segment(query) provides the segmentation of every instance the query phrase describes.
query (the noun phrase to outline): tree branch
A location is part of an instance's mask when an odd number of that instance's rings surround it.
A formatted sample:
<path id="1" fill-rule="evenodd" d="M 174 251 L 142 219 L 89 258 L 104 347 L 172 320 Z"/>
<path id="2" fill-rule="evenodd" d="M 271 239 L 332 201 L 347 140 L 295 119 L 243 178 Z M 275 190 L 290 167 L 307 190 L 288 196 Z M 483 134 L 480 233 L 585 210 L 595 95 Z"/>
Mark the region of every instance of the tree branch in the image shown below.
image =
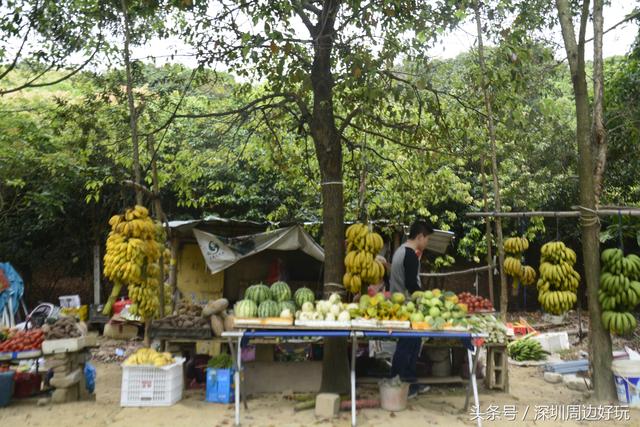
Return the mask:
<path id="1" fill-rule="evenodd" d="M 99 50 L 102 42 L 99 42 L 97 47 L 86 61 L 67 74 L 55 80 L 41 83 L 34 83 L 49 71 L 55 67 L 55 64 L 52 64 L 34 78 L 23 84 L 13 88 L 4 90 L 0 90 L 0 96 L 19 91 L 28 88 L 32 88 L 50 86 L 55 85 L 72 77 L 86 67 L 93 59 Z"/>

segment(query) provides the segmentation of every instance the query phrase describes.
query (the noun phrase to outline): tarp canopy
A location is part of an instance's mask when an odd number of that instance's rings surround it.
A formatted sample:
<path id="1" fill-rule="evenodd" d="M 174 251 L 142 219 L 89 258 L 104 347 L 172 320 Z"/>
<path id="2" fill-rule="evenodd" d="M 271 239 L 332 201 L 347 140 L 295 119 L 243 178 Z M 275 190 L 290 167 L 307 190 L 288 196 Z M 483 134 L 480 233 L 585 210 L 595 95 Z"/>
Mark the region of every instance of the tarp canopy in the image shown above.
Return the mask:
<path id="1" fill-rule="evenodd" d="M 300 250 L 319 261 L 324 263 L 324 252 L 321 246 L 299 225 L 288 227 L 256 234 L 234 237 L 222 237 L 194 228 L 193 231 L 207 266 L 212 274 L 224 270 L 244 258 L 251 256 L 268 249 L 285 251 Z"/>

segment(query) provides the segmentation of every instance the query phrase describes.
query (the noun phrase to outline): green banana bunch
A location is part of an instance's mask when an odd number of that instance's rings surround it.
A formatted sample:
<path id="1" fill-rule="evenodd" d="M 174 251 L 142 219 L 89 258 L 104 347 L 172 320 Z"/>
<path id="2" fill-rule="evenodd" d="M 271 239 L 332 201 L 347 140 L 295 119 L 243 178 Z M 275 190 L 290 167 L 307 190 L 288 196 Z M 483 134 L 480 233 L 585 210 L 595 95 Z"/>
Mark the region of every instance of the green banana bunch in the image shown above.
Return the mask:
<path id="1" fill-rule="evenodd" d="M 631 312 L 621 312 L 608 310 L 602 311 L 602 320 L 605 327 L 612 333 L 619 335 L 625 335 L 635 330 L 637 326 L 637 321 Z"/>
<path id="2" fill-rule="evenodd" d="M 537 341 L 529 337 L 525 337 L 508 344 L 507 349 L 510 357 L 516 361 L 535 360 L 544 360 L 550 353 L 543 350 L 541 344 Z"/>
<path id="3" fill-rule="evenodd" d="M 620 248 L 610 248 L 603 251 L 601 255 L 601 264 L 600 287 L 598 291 L 598 299 L 603 310 L 602 317 L 603 324 L 612 334 L 623 335 L 627 334 L 636 329 L 637 321 L 631 312 L 640 302 L 640 257 L 634 254 L 625 255 Z"/>

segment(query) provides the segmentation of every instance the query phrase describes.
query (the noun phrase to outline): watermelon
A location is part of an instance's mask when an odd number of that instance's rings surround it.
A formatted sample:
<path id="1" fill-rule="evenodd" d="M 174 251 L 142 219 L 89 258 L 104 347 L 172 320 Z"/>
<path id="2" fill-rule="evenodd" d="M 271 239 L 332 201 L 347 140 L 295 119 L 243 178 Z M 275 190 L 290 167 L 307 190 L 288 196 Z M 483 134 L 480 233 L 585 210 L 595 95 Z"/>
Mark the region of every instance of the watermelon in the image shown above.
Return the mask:
<path id="1" fill-rule="evenodd" d="M 263 302 L 271 299 L 271 293 L 268 286 L 260 283 L 260 284 L 253 285 L 248 288 L 245 293 L 245 298 L 254 301 L 258 305 Z"/>
<path id="2" fill-rule="evenodd" d="M 261 303 L 258 308 L 258 317 L 262 318 L 271 317 L 278 317 L 280 313 L 279 304 L 274 301 L 270 300 L 266 300 Z"/>
<path id="3" fill-rule="evenodd" d="M 286 282 L 282 281 L 276 281 L 271 285 L 270 290 L 273 299 L 277 302 L 287 301 L 291 299 L 291 290 L 289 286 Z"/>
<path id="4" fill-rule="evenodd" d="M 281 301 L 283 302 L 279 302 L 279 311 L 281 312 L 287 309 L 294 315 L 297 309 L 295 302 L 291 301 Z"/>
<path id="5" fill-rule="evenodd" d="M 303 287 L 297 290 L 294 295 L 294 299 L 297 307 L 302 307 L 303 303 L 308 302 L 314 303 L 315 299 L 314 293 L 309 288 Z"/>
<path id="6" fill-rule="evenodd" d="M 244 299 L 237 302 L 234 307 L 234 312 L 237 317 L 244 318 L 248 318 L 257 317 L 258 312 L 258 308 L 257 304 L 253 301 L 248 299 Z"/>

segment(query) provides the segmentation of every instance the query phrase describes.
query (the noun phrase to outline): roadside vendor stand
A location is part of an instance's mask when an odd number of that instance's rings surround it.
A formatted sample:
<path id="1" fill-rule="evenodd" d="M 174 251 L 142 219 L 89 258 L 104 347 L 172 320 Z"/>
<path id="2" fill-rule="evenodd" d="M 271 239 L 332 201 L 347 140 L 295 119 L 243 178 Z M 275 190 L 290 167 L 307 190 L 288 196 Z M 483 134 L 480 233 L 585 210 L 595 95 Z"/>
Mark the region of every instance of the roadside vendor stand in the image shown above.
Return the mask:
<path id="1" fill-rule="evenodd" d="M 480 347 L 483 343 L 484 334 L 476 334 L 465 331 L 442 331 L 403 329 L 399 330 L 346 328 L 342 329 L 324 329 L 297 327 L 287 327 L 269 328 L 264 327 L 225 332 L 222 336 L 227 338 L 235 361 L 235 372 L 234 376 L 235 388 L 235 425 L 240 425 L 240 402 L 241 390 L 240 373 L 242 369 L 241 349 L 248 344 L 249 340 L 256 338 L 275 338 L 286 340 L 304 338 L 323 338 L 334 337 L 351 338 L 351 364 L 350 368 L 351 400 L 351 416 L 352 426 L 356 426 L 356 355 L 358 339 L 396 339 L 406 337 L 439 340 L 460 340 L 466 349 L 470 368 L 470 380 L 467 386 L 467 392 L 464 410 L 468 408 L 470 395 L 473 394 L 476 411 L 480 410 L 475 368 Z M 476 417 L 478 426 L 482 426 L 480 417 Z"/>

